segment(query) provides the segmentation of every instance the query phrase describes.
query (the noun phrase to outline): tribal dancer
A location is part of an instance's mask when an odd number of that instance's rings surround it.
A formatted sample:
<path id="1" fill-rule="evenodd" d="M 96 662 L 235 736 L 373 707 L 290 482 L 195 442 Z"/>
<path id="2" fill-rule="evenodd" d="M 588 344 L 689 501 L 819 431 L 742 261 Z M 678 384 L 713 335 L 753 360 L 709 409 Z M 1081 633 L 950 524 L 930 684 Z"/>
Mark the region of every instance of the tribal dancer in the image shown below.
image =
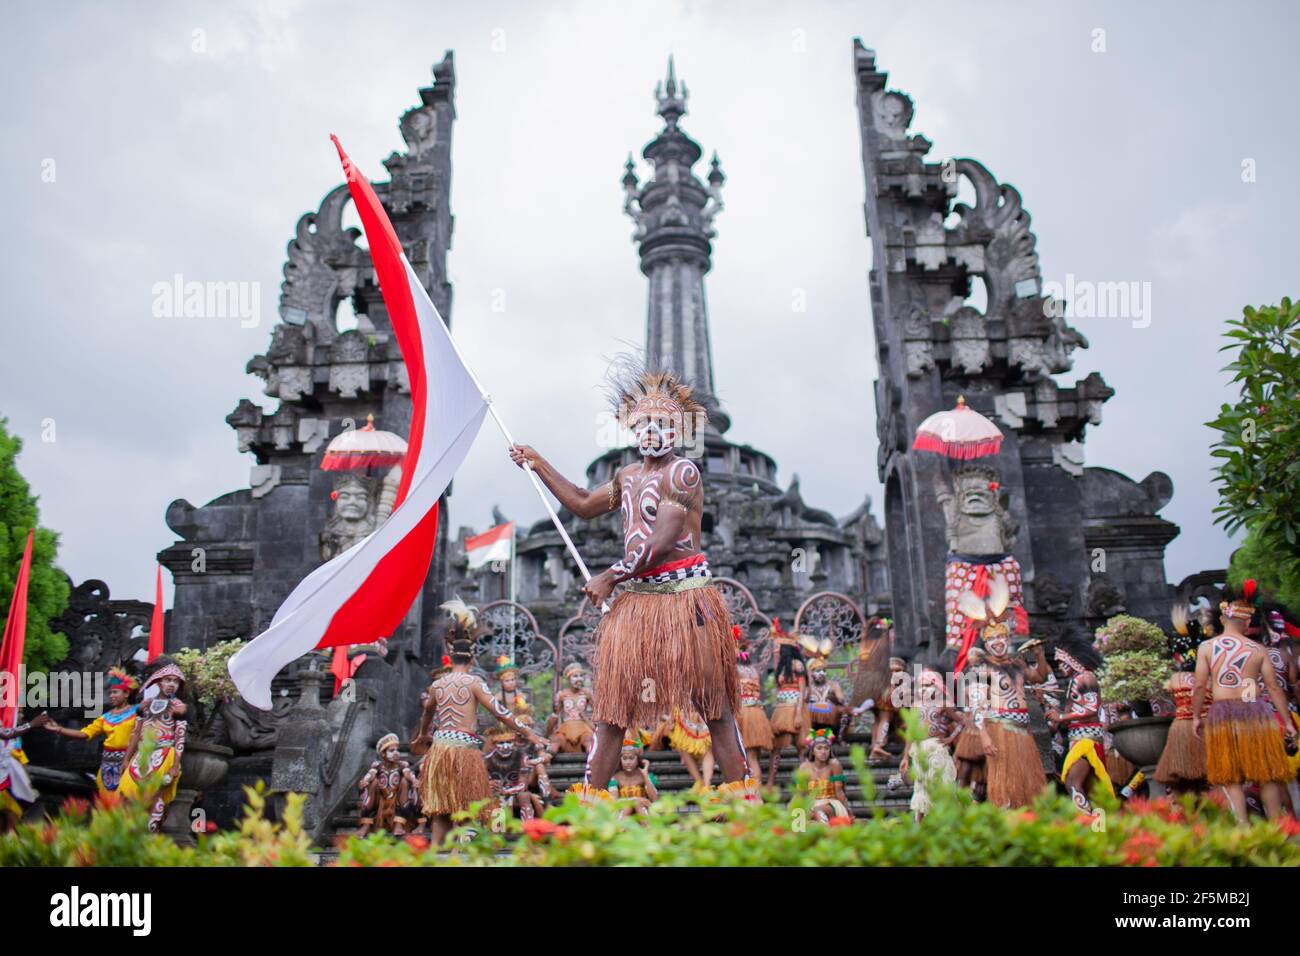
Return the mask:
<path id="1" fill-rule="evenodd" d="M 1258 615 L 1256 584 L 1248 579 L 1239 593 L 1226 593 L 1221 606 L 1223 633 L 1198 646 L 1193 699 L 1193 729 L 1205 739 L 1207 780 L 1211 786 L 1222 786 L 1240 823 L 1247 819 L 1243 783 L 1258 783 L 1266 814 L 1271 820 L 1281 814 L 1284 788 L 1293 775 L 1286 751 L 1296 743 L 1297 731 L 1293 723 L 1283 723 L 1278 715 L 1287 712 L 1286 699 L 1263 646 L 1247 638 L 1246 631 Z M 1199 716 L 1209 687 L 1214 701 L 1204 722 Z M 1273 701 L 1273 707 L 1256 697 L 1261 683 Z"/>
<path id="2" fill-rule="evenodd" d="M 109 709 L 80 730 L 64 728 L 52 720 L 46 724 L 46 729 L 69 739 L 92 740 L 100 736 L 104 737 L 100 766 L 96 776 L 97 792 L 102 795 L 116 792 L 122 777 L 126 753 L 134 728 L 139 707 L 131 702 L 131 696 L 138 686 L 137 680 L 119 668 L 112 668 L 107 672 L 106 679 Z"/>
<path id="3" fill-rule="evenodd" d="M 851 701 L 851 714 L 856 717 L 869 710 L 873 713 L 872 734 L 872 751 L 870 755 L 873 759 L 888 759 L 889 753 L 883 748 L 889 732 L 889 724 L 894 713 L 892 695 L 890 662 L 894 638 L 894 630 L 891 620 L 874 617 L 868 621 L 859 644 L 857 670 L 854 676 Z"/>
<path id="4" fill-rule="evenodd" d="M 1199 792 L 1205 785 L 1206 769 L 1204 741 L 1193 731 L 1192 710 L 1197 652 L 1200 630 L 1197 622 L 1188 616 L 1186 604 L 1180 602 L 1173 607 L 1172 616 L 1175 634 L 1169 643 L 1174 670 L 1166 684 L 1175 701 L 1175 714 L 1154 774 L 1154 779 L 1177 796 L 1189 792 Z"/>
<path id="5" fill-rule="evenodd" d="M 527 750 L 520 743 L 519 735 L 509 727 L 497 725 L 488 735 L 491 748 L 484 760 L 492 794 L 498 805 L 524 820 L 532 819 L 545 812 L 545 803 L 541 794 L 541 780 L 538 776 L 539 765 L 530 761 Z"/>
<path id="6" fill-rule="evenodd" d="M 1281 713 L 1279 719 L 1300 729 L 1300 715 L 1297 711 L 1297 666 L 1293 648 L 1288 638 L 1300 637 L 1300 631 L 1285 608 L 1276 604 L 1269 604 L 1262 607 L 1262 643 L 1289 709 Z M 1285 796 L 1292 817 L 1300 806 L 1300 790 L 1297 786 L 1297 774 L 1300 770 L 1300 751 L 1288 754 L 1288 760 L 1292 770 L 1292 777 L 1287 786 Z"/>
<path id="7" fill-rule="evenodd" d="M 1011 591 L 1005 579 L 998 575 L 988 578 L 988 598 L 980 598 L 970 591 L 963 594 L 960 603 L 963 614 L 972 620 L 981 622 L 985 657 L 984 666 L 989 677 L 988 693 L 975 717 L 986 757 L 987 801 L 1001 807 L 1021 807 L 1031 803 L 1047 783 L 1038 749 L 1028 729 L 1029 712 L 1026 697 L 1025 682 L 1042 683 L 1050 671 L 1040 640 L 1030 640 L 1013 656 L 1010 630 L 1006 622 L 1014 610 L 1009 605 Z M 1035 653 L 1035 664 L 1030 668 L 1021 655 L 1031 648 Z"/>
<path id="8" fill-rule="evenodd" d="M 954 753 L 956 768 L 956 779 L 959 786 L 969 789 L 977 801 L 983 801 L 986 795 L 986 759 L 980 729 L 975 723 L 974 715 L 983 709 L 988 693 L 989 676 L 984 666 L 985 653 L 982 648 L 972 647 L 968 656 L 968 666 L 958 678 L 961 682 L 963 702 L 963 717 L 962 728 L 957 738 Z"/>
<path id="9" fill-rule="evenodd" d="M 823 728 L 810 734 L 805 742 L 807 749 L 806 756 L 799 768 L 799 772 L 806 775 L 805 789 L 813 799 L 811 814 L 815 821 L 829 823 L 832 818 L 853 819 L 848 807 L 849 802 L 845 786 L 845 776 L 842 764 L 832 754 L 832 748 L 835 737 L 833 731 Z"/>
<path id="10" fill-rule="evenodd" d="M 620 766 L 608 786 L 614 796 L 623 806 L 620 816 L 648 815 L 648 808 L 658 797 L 654 774 L 650 772 L 649 762 L 642 759 L 642 746 L 638 740 L 624 740 L 620 755 Z"/>
<path id="11" fill-rule="evenodd" d="M 181 764 L 187 735 L 186 706 L 179 698 L 185 678 L 178 665 L 170 657 L 160 656 L 149 665 L 141 692 L 142 700 L 123 759 L 125 770 L 118 786 L 119 795 L 129 799 L 144 795 L 150 800 L 149 829 L 156 832 L 161 829 L 168 807 L 175 797 L 181 775 Z"/>
<path id="12" fill-rule="evenodd" d="M 743 637 L 740 627 L 736 625 L 733 629 L 737 644 L 737 678 L 741 705 L 736 717 L 750 768 L 759 768 L 759 750 L 772 751 L 774 742 L 773 727 L 763 707 L 761 674 L 751 661 L 749 641 Z"/>
<path id="13" fill-rule="evenodd" d="M 807 724 L 813 732 L 824 728 L 838 733 L 846 715 L 845 700 L 841 686 L 837 681 L 829 680 L 826 663 L 833 648 L 833 643 L 828 637 L 819 641 L 809 636 L 801 636 L 800 641 L 806 656 L 809 683 L 806 696 Z"/>
<path id="14" fill-rule="evenodd" d="M 809 729 L 806 725 L 806 710 L 804 703 L 807 693 L 806 671 L 797 636 L 781 631 L 779 620 L 773 619 L 772 631 L 778 651 L 778 662 L 775 673 L 776 686 L 774 704 L 770 720 L 773 736 L 773 744 L 769 760 L 768 788 L 775 787 L 778 767 L 782 751 L 808 736 Z"/>
<path id="15" fill-rule="evenodd" d="M 1100 717 L 1100 691 L 1094 669 L 1101 665 L 1099 656 L 1087 641 L 1066 633 L 1058 639 L 1054 654 L 1056 664 L 1062 678 L 1067 683 L 1066 706 L 1063 711 L 1049 711 L 1045 716 L 1054 729 L 1065 728 L 1068 749 L 1060 773 L 1060 780 L 1066 786 L 1075 805 L 1084 812 L 1092 814 L 1089 792 L 1094 781 L 1113 796 L 1114 788 L 1104 764 L 1105 750 L 1103 736 L 1104 729 Z"/>
<path id="16" fill-rule="evenodd" d="M 938 783 L 953 783 L 956 779 L 956 769 L 949 749 L 961 733 L 964 723 L 964 716 L 949 700 L 943 676 L 931 667 L 924 667 L 918 679 L 914 704 L 927 737 L 917 744 L 915 766 L 912 761 L 913 749 L 910 741 L 905 745 L 899 768 L 900 776 L 907 777 L 910 767 L 913 771 L 913 791 L 909 806 L 919 823 L 931 809 L 930 789 Z"/>
<path id="17" fill-rule="evenodd" d="M 592 695 L 585 686 L 586 675 L 582 665 L 576 662 L 569 664 L 562 673 L 569 685 L 556 693 L 554 703 L 554 712 L 548 722 L 548 731 L 554 753 L 590 753 L 594 744 L 595 732 L 590 721 L 592 714 Z"/>
<path id="18" fill-rule="evenodd" d="M 420 769 L 420 792 L 424 814 L 429 819 L 431 841 L 440 846 L 450 829 L 453 815 L 469 810 L 471 804 L 491 798 L 491 788 L 481 750 L 484 740 L 475 732 L 477 711 L 480 706 L 535 745 L 545 745 L 545 739 L 522 726 L 494 696 L 482 678 L 469 673 L 473 658 L 476 618 L 474 609 L 455 599 L 440 606 L 451 614 L 452 622 L 446 639 L 450 644 L 451 672 L 433 682 L 426 707 L 432 712 L 430 720 L 422 721 L 422 728 L 434 727 Z M 485 819 L 489 811 L 485 807 L 480 815 Z"/>
<path id="19" fill-rule="evenodd" d="M 34 802 L 40 794 L 32 787 L 25 766 L 27 759 L 22 749 L 22 735 L 33 729 L 45 726 L 49 721 L 48 715 L 42 714 L 27 723 L 19 724 L 12 728 L 0 728 L 0 834 L 16 827 L 22 818 L 23 810 L 18 800 L 28 803 Z"/>
<path id="20" fill-rule="evenodd" d="M 388 733 L 375 744 L 375 750 L 380 759 L 374 762 L 359 782 L 359 829 L 356 836 L 364 838 L 374 828 L 400 836 L 408 832 L 419 786 L 419 782 L 407 761 L 400 758 L 398 734 Z"/>
<path id="21" fill-rule="evenodd" d="M 622 509 L 625 557 L 589 580 L 583 590 L 593 607 L 602 608 L 618 584 L 626 584 L 599 624 L 595 657 L 595 746 L 589 755 L 585 785 L 607 782 L 617 764 L 625 730 L 651 724 L 665 709 L 695 710 L 707 721 L 727 791 L 753 791 L 734 715 L 739 703 L 731 621 L 721 594 L 712 583 L 707 559 L 700 549 L 704 501 L 702 475 L 696 464 L 674 452 L 689 422 L 698 434 L 705 422 L 705 410 L 673 373 L 644 371 L 625 358 L 610 372 L 611 397 L 620 425 L 633 429 L 641 461 L 619 468 L 608 483 L 588 491 L 564 479 L 549 462 L 528 446 L 512 445 L 511 456 L 518 465 L 532 468 L 565 508 L 580 518 L 592 518 Z"/>

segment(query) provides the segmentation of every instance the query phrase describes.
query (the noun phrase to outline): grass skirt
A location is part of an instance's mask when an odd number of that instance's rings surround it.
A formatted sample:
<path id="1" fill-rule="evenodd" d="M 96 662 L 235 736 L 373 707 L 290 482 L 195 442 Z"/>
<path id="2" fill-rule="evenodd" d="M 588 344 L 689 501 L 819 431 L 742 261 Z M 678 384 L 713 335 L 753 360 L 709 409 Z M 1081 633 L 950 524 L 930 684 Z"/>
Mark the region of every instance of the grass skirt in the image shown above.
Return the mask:
<path id="1" fill-rule="evenodd" d="M 1285 750 L 1281 728 L 1268 704 L 1263 701 L 1220 700 L 1211 705 L 1204 727 L 1207 780 L 1212 785 L 1237 784 L 1249 781 L 1259 783 L 1271 782 L 1288 783 L 1293 777 Z"/>
<path id="2" fill-rule="evenodd" d="M 666 593 L 650 593 L 627 590 L 618 596 L 598 626 L 594 663 L 594 720 L 622 728 L 651 724 L 675 708 L 699 713 L 705 721 L 717 720 L 729 711 L 734 714 L 739 708 L 735 645 L 727 606 L 715 586 L 707 585 Z"/>
<path id="3" fill-rule="evenodd" d="M 467 810 L 473 802 L 490 799 L 491 787 L 482 753 L 477 747 L 451 746 L 439 743 L 435 739 L 421 765 L 420 792 L 423 809 L 426 815 L 448 815 Z M 486 807 L 480 815 L 484 820 L 490 808 Z"/>
<path id="4" fill-rule="evenodd" d="M 573 753 L 582 752 L 582 740 L 584 736 L 594 736 L 594 729 L 586 721 L 578 720 L 570 720 L 560 724 L 553 737 L 559 745 L 559 753 Z"/>
<path id="5" fill-rule="evenodd" d="M 1112 781 L 1117 783 L 1121 788 L 1129 784 L 1137 772 L 1137 767 L 1119 754 L 1116 748 L 1109 746 L 1106 750 L 1104 761 L 1107 772 Z"/>
<path id="6" fill-rule="evenodd" d="M 741 706 L 735 714 L 740 731 L 744 748 L 748 750 L 755 749 L 770 750 L 774 744 L 773 727 L 762 706 Z"/>
<path id="7" fill-rule="evenodd" d="M 697 734 L 692 732 L 679 721 L 674 724 L 669 739 L 670 746 L 679 753 L 688 754 L 698 759 L 703 757 L 711 748 L 711 737 L 709 733 Z"/>
<path id="8" fill-rule="evenodd" d="M 937 738 L 929 737 L 916 744 L 909 760 L 909 773 L 913 779 L 913 791 L 909 805 L 911 811 L 915 814 L 926 814 L 930 812 L 933 803 L 928 789 L 941 782 L 956 783 L 956 769 L 953 759 L 948 750 Z M 924 773 L 921 766 L 923 761 L 925 766 Z"/>
<path id="9" fill-rule="evenodd" d="M 1194 734 L 1191 719 L 1176 719 L 1171 724 L 1164 749 L 1155 770 L 1154 779 L 1165 786 L 1181 786 L 1204 783 L 1206 776 L 1205 742 Z"/>
<path id="10" fill-rule="evenodd" d="M 974 762 L 984 762 L 985 756 L 982 743 L 978 729 L 971 723 L 966 726 L 959 735 L 956 742 L 954 756 L 958 759 Z"/>
<path id="11" fill-rule="evenodd" d="M 785 734 L 793 734 L 796 738 L 796 745 L 801 744 L 808 731 L 805 721 L 806 712 L 799 704 L 776 704 L 773 709 L 770 721 L 770 726 L 774 735 Z"/>
<path id="12" fill-rule="evenodd" d="M 1041 760 L 1034 738 L 1025 730 L 1008 726 L 1003 721 L 989 720 L 984 725 L 998 753 L 986 758 L 987 802 L 998 806 L 1009 807 L 1022 807 L 1031 804 L 1047 783 Z"/>

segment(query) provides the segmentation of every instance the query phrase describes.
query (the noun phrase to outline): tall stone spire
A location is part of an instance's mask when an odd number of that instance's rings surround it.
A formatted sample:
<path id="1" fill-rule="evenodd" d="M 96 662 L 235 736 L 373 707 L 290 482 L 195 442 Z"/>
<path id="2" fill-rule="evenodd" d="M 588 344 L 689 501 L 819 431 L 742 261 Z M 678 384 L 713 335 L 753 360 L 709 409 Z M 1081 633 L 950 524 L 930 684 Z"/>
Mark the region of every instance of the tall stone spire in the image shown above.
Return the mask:
<path id="1" fill-rule="evenodd" d="M 711 424 L 721 434 L 731 423 L 716 398 L 703 276 L 711 269 L 711 240 L 715 235 L 712 218 L 722 209 L 721 188 L 725 180 L 715 152 L 706 181 L 702 183 L 691 169 L 702 156 L 702 148 L 677 127 L 680 118 L 686 114 L 687 86 L 678 82 L 670 55 L 666 80 L 655 85 L 657 111 L 665 126 L 645 147 L 642 155 L 653 167 L 652 178 L 640 186 L 630 153 L 622 182 L 625 194 L 624 212 L 637 224 L 633 239 L 638 246 L 641 270 L 649 280 L 645 354 L 650 365 L 669 368 L 688 380 L 708 411 Z"/>

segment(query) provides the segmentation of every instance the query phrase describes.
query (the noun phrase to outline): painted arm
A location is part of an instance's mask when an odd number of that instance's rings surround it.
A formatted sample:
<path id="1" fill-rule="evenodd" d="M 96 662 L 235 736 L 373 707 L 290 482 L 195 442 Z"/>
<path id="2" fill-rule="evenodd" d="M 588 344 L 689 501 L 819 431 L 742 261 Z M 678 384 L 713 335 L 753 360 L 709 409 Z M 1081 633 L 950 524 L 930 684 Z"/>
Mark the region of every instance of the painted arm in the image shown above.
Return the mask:
<path id="1" fill-rule="evenodd" d="M 1273 668 L 1266 655 L 1262 661 L 1261 671 L 1265 686 L 1277 711 L 1283 718 L 1283 729 L 1284 735 L 1289 741 L 1296 740 L 1297 731 L 1294 723 L 1291 719 L 1286 696 Z"/>
<path id="2" fill-rule="evenodd" d="M 580 518 L 589 519 L 618 510 L 620 504 L 618 490 L 618 474 L 609 482 L 593 490 L 581 488 L 561 475 L 556 469 L 530 446 L 517 444 L 510 447 L 510 456 L 518 466 L 531 468 L 564 508 Z"/>
<path id="3" fill-rule="evenodd" d="M 1197 654 L 1192 705 L 1192 724 L 1194 733 L 1199 737 L 1201 733 L 1201 717 L 1209 676 L 1209 653 L 1203 650 L 1206 644 L 1202 644 Z"/>
<path id="4" fill-rule="evenodd" d="M 473 685 L 473 692 L 478 703 L 487 709 L 497 720 L 527 739 L 535 745 L 546 745 L 546 740 L 518 722 L 510 712 L 491 692 L 484 682 L 480 680 Z"/>

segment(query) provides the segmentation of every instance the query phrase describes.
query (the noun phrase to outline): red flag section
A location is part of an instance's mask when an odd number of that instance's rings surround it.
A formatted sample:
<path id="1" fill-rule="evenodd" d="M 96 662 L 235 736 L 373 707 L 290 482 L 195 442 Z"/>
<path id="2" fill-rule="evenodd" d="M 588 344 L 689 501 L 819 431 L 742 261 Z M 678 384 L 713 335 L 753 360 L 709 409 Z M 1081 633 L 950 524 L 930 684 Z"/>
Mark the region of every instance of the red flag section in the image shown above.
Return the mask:
<path id="1" fill-rule="evenodd" d="M 34 533 L 33 528 L 29 532 L 7 617 L 3 640 L 0 644 L 0 675 L 9 674 L 8 678 L 0 676 L 3 693 L 0 697 L 0 727 L 12 729 L 16 725 L 27 622 L 27 596 L 32 556 Z"/>

